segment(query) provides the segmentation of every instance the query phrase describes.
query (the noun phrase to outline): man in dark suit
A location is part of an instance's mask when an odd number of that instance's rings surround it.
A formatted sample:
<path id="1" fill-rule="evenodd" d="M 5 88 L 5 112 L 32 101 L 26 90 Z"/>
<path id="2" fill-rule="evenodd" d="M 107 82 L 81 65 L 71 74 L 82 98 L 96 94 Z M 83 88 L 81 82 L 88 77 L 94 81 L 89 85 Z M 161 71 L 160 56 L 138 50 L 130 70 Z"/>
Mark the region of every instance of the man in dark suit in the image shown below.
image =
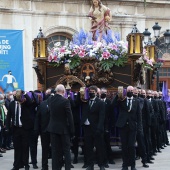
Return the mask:
<path id="1" fill-rule="evenodd" d="M 154 92 L 154 99 L 157 100 L 158 105 L 159 109 L 158 122 L 158 127 L 159 141 L 159 149 L 164 149 L 163 144 L 164 146 L 165 141 L 163 129 L 163 124 L 165 120 L 165 115 L 164 117 L 165 112 L 165 108 L 163 103 L 162 100 L 159 99 L 159 94 L 158 92 Z"/>
<path id="2" fill-rule="evenodd" d="M 34 169 L 38 169 L 37 162 L 37 149 L 38 141 L 39 133 L 36 133 L 39 131 L 34 131 L 34 128 L 33 128 L 30 135 L 30 139 L 29 143 L 30 153 L 31 160 L 30 164 L 32 164 Z M 32 119 L 35 125 L 35 120 L 37 112 L 37 108 L 42 101 L 43 101 L 44 97 L 43 93 L 41 91 L 37 90 L 33 91 L 35 92 L 31 91 L 28 93 L 31 93 L 31 97 L 32 105 L 30 107 L 30 112 L 32 116 Z"/>
<path id="3" fill-rule="evenodd" d="M 69 100 L 63 97 L 65 93 L 65 88 L 62 84 L 58 84 L 60 85 L 57 85 L 55 90 L 56 94 L 48 100 L 49 105 L 50 115 L 50 119 L 49 123 L 48 128 L 47 128 L 50 133 L 51 138 L 52 156 L 52 169 L 55 170 L 61 170 L 63 161 L 63 155 L 64 153 L 65 163 L 65 168 L 66 170 L 70 170 L 71 166 L 71 162 L 70 145 L 70 135 L 73 136 L 74 134 L 74 125 L 72 113 L 70 104 Z"/>
<path id="4" fill-rule="evenodd" d="M 137 142 L 137 146 L 136 151 L 137 149 L 137 153 L 136 155 L 141 157 L 142 161 L 141 162 L 143 163 L 143 167 L 147 168 L 150 166 L 147 164 L 147 160 L 146 147 L 144 137 L 143 126 L 140 126 L 143 128 L 139 131 L 138 129 L 136 138 Z M 139 100 L 140 106 L 140 112 L 142 118 L 142 112 L 144 107 L 144 103 L 145 103 L 143 98 L 138 96 L 138 89 L 134 87 L 133 93 L 133 97 L 138 100 Z"/>
<path id="5" fill-rule="evenodd" d="M 138 130 L 141 130 L 141 119 L 139 102 L 138 100 L 133 98 L 133 88 L 132 86 L 128 86 L 127 89 L 127 97 L 121 100 L 120 98 L 119 100 L 117 95 L 113 101 L 113 105 L 117 105 L 119 109 L 119 113 L 117 123 L 116 121 L 116 126 L 120 128 L 120 135 L 122 146 L 122 155 L 123 161 L 122 170 L 128 170 L 128 166 L 131 166 L 131 170 L 136 170 L 135 165 L 135 149 L 136 135 Z"/>
<path id="6" fill-rule="evenodd" d="M 8 150 L 13 149 L 13 146 L 11 145 L 12 141 L 12 130 L 11 127 L 9 133 L 5 135 L 6 137 L 6 142 L 5 149 Z M 8 110 L 10 102 L 14 100 L 13 93 L 12 92 L 8 92 L 5 100 L 5 106 L 7 110 Z"/>
<path id="7" fill-rule="evenodd" d="M 156 152 L 161 152 L 160 143 L 160 138 L 161 140 L 160 135 L 159 129 L 160 129 L 159 125 L 160 117 L 160 112 L 159 101 L 158 101 L 159 99 L 157 97 L 157 91 L 152 91 L 152 93 L 153 99 L 151 99 L 153 106 L 155 119 L 155 123 L 154 121 L 155 125 L 154 128 L 156 136 L 156 150 L 157 148 Z M 154 148 L 155 150 L 155 146 L 153 146 Z M 155 145 L 155 141 L 154 144 L 152 145 Z"/>
<path id="8" fill-rule="evenodd" d="M 72 138 L 72 150 L 74 155 L 73 164 L 77 164 L 78 162 L 78 155 L 79 143 L 79 139 L 81 130 L 80 127 L 81 129 L 80 122 L 80 107 L 79 102 L 77 98 L 77 93 L 75 93 L 74 96 L 74 101 L 71 97 L 69 93 L 68 98 L 70 101 L 72 111 L 74 123 L 75 131 L 75 135 L 73 140 Z"/>
<path id="9" fill-rule="evenodd" d="M 42 170 L 48 170 L 48 159 L 50 144 L 50 134 L 47 130 L 47 129 L 49 122 L 50 116 L 48 106 L 48 100 L 46 100 L 49 98 L 45 98 L 47 99 L 45 100 L 42 102 L 41 103 L 38 107 L 36 116 L 35 121 L 34 129 L 36 132 L 36 134 L 40 134 L 41 138 L 42 154 Z"/>
<path id="10" fill-rule="evenodd" d="M 114 164 L 115 162 L 113 160 L 113 155 L 110 143 L 110 129 L 111 123 L 113 126 L 113 122 L 110 121 L 114 119 L 112 117 L 113 111 L 111 111 L 111 103 L 110 99 L 107 98 L 107 89 L 103 87 L 103 88 L 100 89 L 100 98 L 105 104 L 105 113 L 104 130 L 104 139 L 105 155 L 105 167 L 108 168 L 108 163 L 110 164 Z"/>
<path id="11" fill-rule="evenodd" d="M 154 163 L 150 160 L 154 160 L 154 158 L 152 156 L 152 150 L 151 135 L 150 126 L 151 128 L 151 119 L 153 112 L 152 113 L 149 107 L 149 106 L 151 103 L 150 102 L 146 97 L 146 92 L 143 88 L 141 91 L 141 95 L 140 96 L 143 100 L 142 116 L 142 123 L 144 135 L 146 149 L 147 157 L 147 162 L 150 163 Z"/>
<path id="12" fill-rule="evenodd" d="M 30 109 L 29 111 L 30 104 L 27 95 L 24 95 L 24 92 L 21 90 L 17 90 L 16 93 L 15 100 L 10 103 L 9 105 L 9 109 L 7 115 L 6 128 L 8 132 L 11 124 L 11 118 L 12 120 L 13 133 L 14 153 L 14 166 L 12 170 L 19 170 L 19 168 L 23 167 L 23 164 L 25 166 L 25 170 L 29 170 L 28 159 L 29 161 L 29 138 L 30 130 L 34 127 L 33 122 L 31 118 Z"/>
<path id="13" fill-rule="evenodd" d="M 166 132 L 166 127 L 167 113 L 167 108 L 166 103 L 163 99 L 163 95 L 162 92 L 159 92 L 159 100 L 161 101 L 163 109 L 162 118 L 163 118 L 162 121 L 163 119 L 162 123 L 162 127 L 163 141 L 164 145 L 162 146 L 166 147 L 166 143 L 167 145 L 169 143 L 168 139 L 167 130 Z"/>
<path id="14" fill-rule="evenodd" d="M 86 154 L 87 158 L 87 163 L 88 165 L 87 170 L 94 170 L 94 162 L 93 158 L 94 154 L 93 149 L 95 145 L 98 156 L 98 164 L 100 168 L 100 170 L 104 170 L 104 160 L 103 153 L 104 153 L 102 145 L 103 145 L 103 135 L 104 127 L 105 107 L 105 103 L 98 98 L 97 95 L 97 87 L 95 86 L 90 86 L 89 89 L 89 94 L 90 100 L 85 103 L 84 104 L 82 107 L 82 118 L 81 123 L 84 129 L 84 133 L 85 149 Z"/>

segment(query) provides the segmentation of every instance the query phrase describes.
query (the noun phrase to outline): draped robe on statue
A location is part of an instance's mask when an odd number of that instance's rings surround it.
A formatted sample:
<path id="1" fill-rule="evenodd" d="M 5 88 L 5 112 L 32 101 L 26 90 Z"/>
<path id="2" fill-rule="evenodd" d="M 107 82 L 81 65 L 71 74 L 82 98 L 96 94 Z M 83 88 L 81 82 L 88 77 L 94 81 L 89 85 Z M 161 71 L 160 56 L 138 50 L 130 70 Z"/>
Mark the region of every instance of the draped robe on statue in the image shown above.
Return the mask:
<path id="1" fill-rule="evenodd" d="M 93 40 L 96 40 L 95 37 L 96 32 L 99 31 L 99 39 L 100 41 L 104 32 L 108 33 L 107 32 L 107 29 L 110 29 L 108 25 L 107 16 L 111 17 L 110 16 L 110 9 L 103 5 L 101 5 L 101 9 L 98 8 L 100 7 L 95 8 L 95 10 L 91 7 L 90 11 L 89 12 L 89 16 L 90 16 L 92 21 L 91 22 L 92 24 L 90 32 L 91 31 L 93 35 Z"/>

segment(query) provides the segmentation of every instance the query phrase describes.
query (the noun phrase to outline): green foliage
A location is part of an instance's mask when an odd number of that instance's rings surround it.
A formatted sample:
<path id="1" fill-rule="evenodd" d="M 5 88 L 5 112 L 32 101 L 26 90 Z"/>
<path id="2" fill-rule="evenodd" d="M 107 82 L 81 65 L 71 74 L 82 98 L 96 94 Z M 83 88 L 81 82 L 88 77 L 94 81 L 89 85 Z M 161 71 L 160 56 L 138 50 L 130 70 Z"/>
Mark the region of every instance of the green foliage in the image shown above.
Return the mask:
<path id="1" fill-rule="evenodd" d="M 114 63 L 112 59 L 110 58 L 105 60 L 100 61 L 100 64 L 102 68 L 104 71 L 108 71 L 113 67 Z"/>
<path id="2" fill-rule="evenodd" d="M 71 62 L 69 63 L 70 65 L 70 69 L 73 69 L 79 66 L 81 61 L 79 56 L 74 57 L 70 58 Z"/>
<path id="3" fill-rule="evenodd" d="M 119 66 L 117 67 L 124 66 L 125 62 L 126 64 L 128 60 L 128 57 L 127 56 L 124 56 L 120 57 L 116 60 L 114 61 L 114 65 Z"/>
<path id="4" fill-rule="evenodd" d="M 58 67 L 62 64 L 54 62 L 53 62 L 49 62 L 49 65 L 54 67 Z"/>
<path id="5" fill-rule="evenodd" d="M 124 56 L 120 57 L 116 60 L 114 60 L 111 58 L 103 60 L 100 61 L 101 68 L 105 71 L 109 71 L 114 65 L 120 67 L 124 66 L 125 64 L 125 62 L 126 64 L 128 60 L 127 56 Z"/>

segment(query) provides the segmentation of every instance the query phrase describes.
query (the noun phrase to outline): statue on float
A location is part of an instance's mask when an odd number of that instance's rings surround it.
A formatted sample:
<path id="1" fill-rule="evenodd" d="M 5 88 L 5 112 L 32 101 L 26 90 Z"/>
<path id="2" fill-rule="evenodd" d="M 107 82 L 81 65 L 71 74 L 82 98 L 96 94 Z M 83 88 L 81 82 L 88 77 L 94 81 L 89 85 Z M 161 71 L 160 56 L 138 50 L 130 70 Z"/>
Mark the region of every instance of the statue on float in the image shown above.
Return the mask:
<path id="1" fill-rule="evenodd" d="M 110 29 L 108 22 L 111 21 L 111 13 L 109 8 L 103 5 L 101 1 L 99 0 L 92 0 L 92 5 L 90 9 L 88 17 L 89 16 L 91 20 L 91 27 L 90 32 L 92 32 L 92 37 L 93 41 L 101 41 L 102 37 L 102 35 L 106 33 L 107 35 L 107 30 Z M 99 36 L 97 38 L 96 34 L 98 31 Z"/>

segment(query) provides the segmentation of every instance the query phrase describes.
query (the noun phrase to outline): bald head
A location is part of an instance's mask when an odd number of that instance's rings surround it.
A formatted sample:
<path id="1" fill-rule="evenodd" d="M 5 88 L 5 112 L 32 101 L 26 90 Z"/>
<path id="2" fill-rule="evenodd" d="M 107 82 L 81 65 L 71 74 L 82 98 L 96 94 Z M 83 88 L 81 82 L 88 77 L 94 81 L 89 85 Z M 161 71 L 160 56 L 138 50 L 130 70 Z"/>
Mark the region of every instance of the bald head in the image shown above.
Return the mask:
<path id="1" fill-rule="evenodd" d="M 56 93 L 61 95 L 64 96 L 66 90 L 65 89 L 64 85 L 60 84 L 58 85 L 57 85 L 55 89 Z"/>
<path id="2" fill-rule="evenodd" d="M 154 98 L 156 99 L 160 96 L 159 95 L 157 91 L 153 91 Z"/>
<path id="3" fill-rule="evenodd" d="M 133 88 L 134 90 L 133 86 L 128 86 L 127 88 L 127 92 L 130 91 L 128 92 L 133 92 Z"/>
<path id="4" fill-rule="evenodd" d="M 151 90 L 147 90 L 147 93 L 146 93 L 148 97 L 147 96 L 148 100 L 151 96 L 152 98 L 152 91 Z"/>
<path id="5" fill-rule="evenodd" d="M 162 92 L 160 91 L 158 92 L 159 98 L 160 100 L 163 96 Z"/>

